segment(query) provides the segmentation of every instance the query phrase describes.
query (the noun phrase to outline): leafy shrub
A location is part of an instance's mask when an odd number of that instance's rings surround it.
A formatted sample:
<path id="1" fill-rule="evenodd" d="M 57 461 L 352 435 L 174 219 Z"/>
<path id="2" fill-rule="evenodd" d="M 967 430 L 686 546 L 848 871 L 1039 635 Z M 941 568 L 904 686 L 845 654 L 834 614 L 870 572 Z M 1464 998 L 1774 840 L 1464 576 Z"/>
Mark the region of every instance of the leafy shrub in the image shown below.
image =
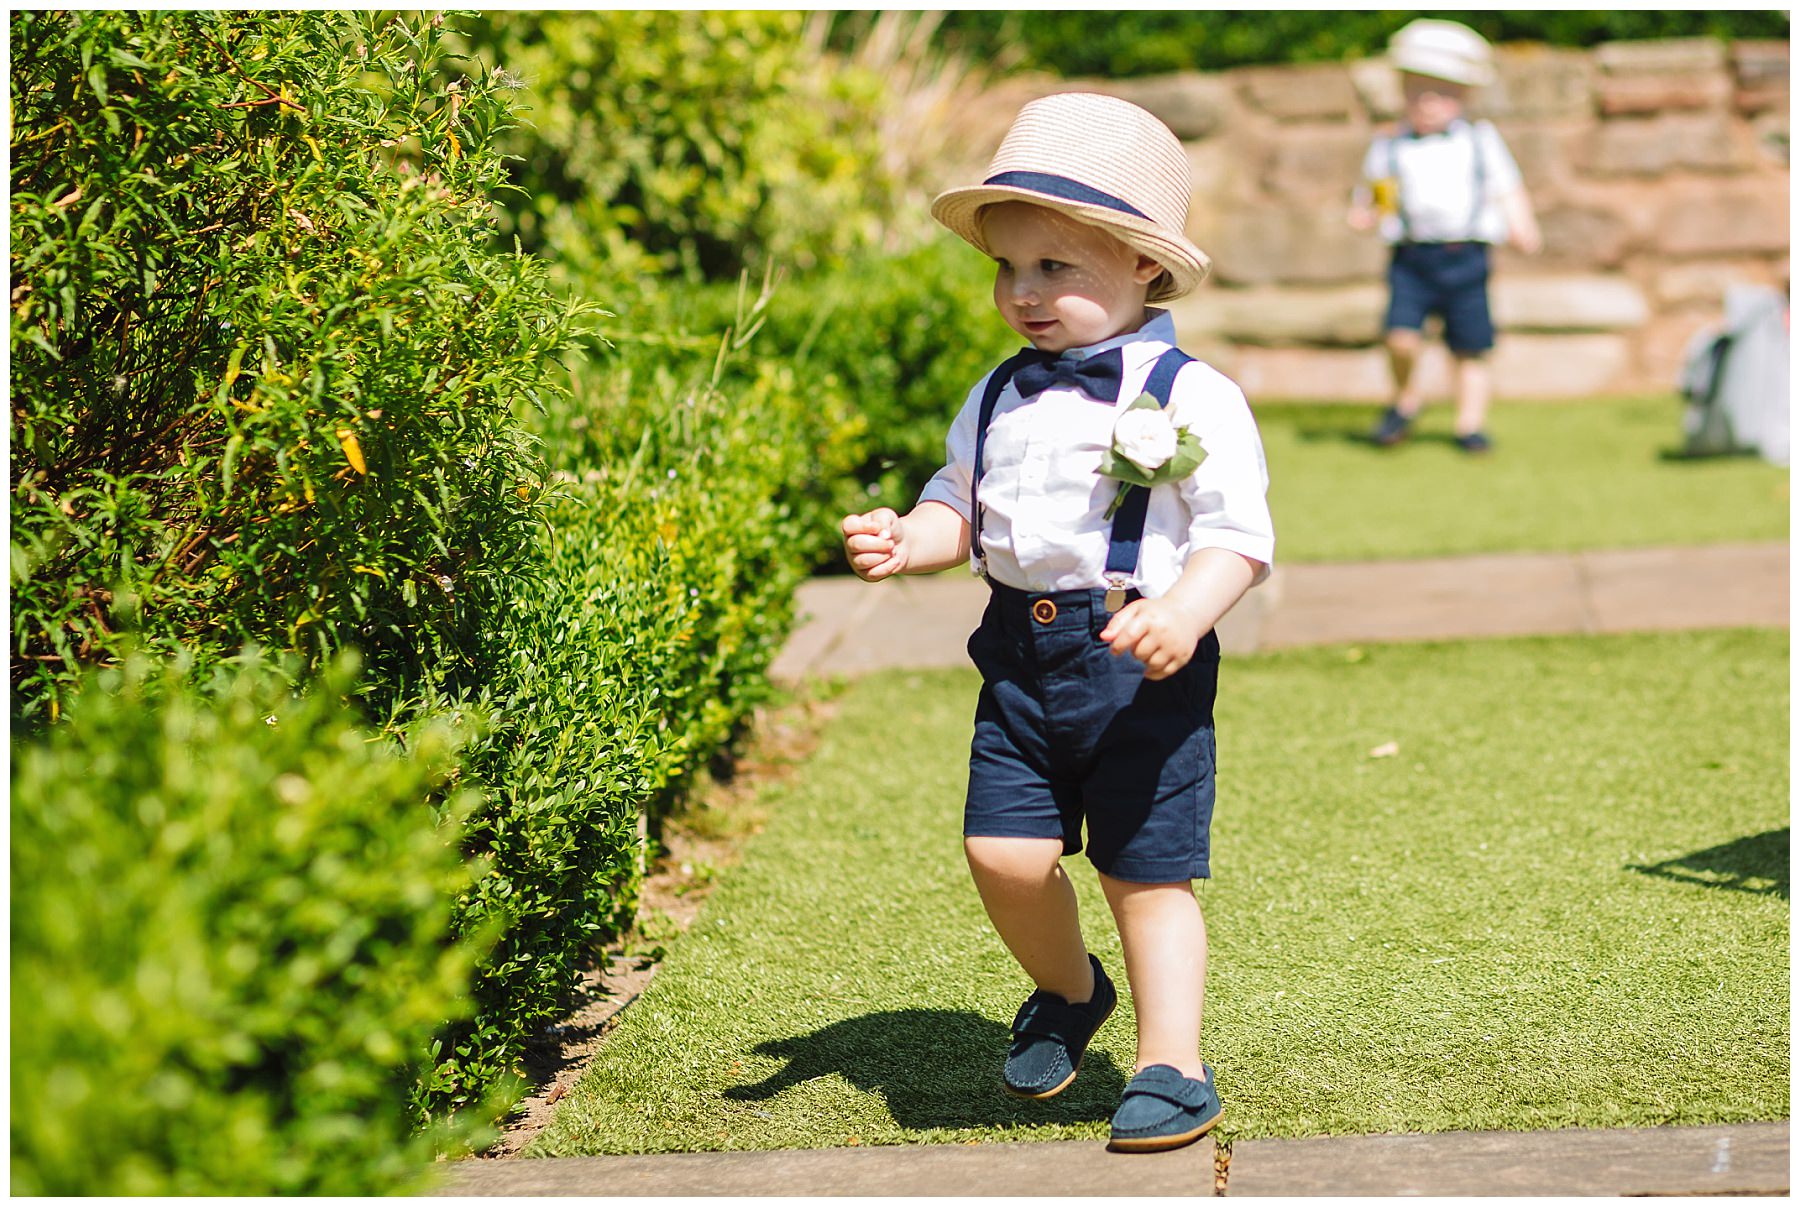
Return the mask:
<path id="1" fill-rule="evenodd" d="M 449 787 L 458 735 L 448 723 L 414 727 L 405 756 L 359 729 L 339 698 L 352 687 L 348 658 L 327 668 L 315 689 L 296 698 L 285 679 L 252 659 L 221 665 L 211 693 L 142 660 L 100 674 L 40 741 L 15 747 L 11 783 L 13 1193 L 40 1195 L 367 1194 L 415 1188 L 429 1164 L 430 1143 L 411 1133 L 405 1092 L 433 1032 L 456 1008 L 475 951 L 448 941 L 452 901 L 470 878 L 453 840 L 472 795 Z"/>
<path id="2" fill-rule="evenodd" d="M 482 612 L 540 508 L 541 483 L 513 410 L 542 396 L 546 359 L 565 341 L 572 314 L 550 299 L 534 261 L 492 251 L 489 193 L 502 174 L 494 139 L 509 121 L 505 82 L 492 74 L 446 81 L 433 69 L 442 52 L 435 26 L 345 12 L 19 12 L 12 20 L 13 717 L 49 716 L 81 667 L 114 659 L 128 628 L 154 654 L 185 648 L 206 664 L 249 641 L 301 652 L 315 665 L 346 644 L 363 649 L 376 685 L 460 668 Z"/>
<path id="3" fill-rule="evenodd" d="M 1131 76 L 1181 70 L 1217 70 L 1249 64 L 1344 60 L 1382 53 L 1391 34 L 1412 19 L 1425 16 L 1462 21 L 1494 42 L 1537 41 L 1558 45 L 1590 46 L 1607 40 L 1699 36 L 1746 38 L 1787 38 L 1789 18 L 1781 10 L 1478 10 L 1474 11 L 1322 10 L 1193 11 L 1180 9 L 1003 11 L 973 8 L 950 13 L 942 26 L 946 43 L 973 57 L 990 61 L 1006 55 L 1018 66 L 1069 75 Z"/>
<path id="4" fill-rule="evenodd" d="M 469 824 L 466 849 L 490 869 L 458 902 L 464 931 L 495 927 L 500 937 L 474 982 L 475 1018 L 449 1031 L 418 1108 L 427 1114 L 464 1109 L 507 1080 L 527 1040 L 555 1017 L 596 944 L 632 918 L 642 867 L 641 825 L 653 835 L 698 771 L 737 735 L 752 708 L 770 695 L 766 672 L 792 624 L 792 591 L 810 566 L 808 538 L 825 520 L 822 483 L 846 471 L 859 430 L 842 395 L 804 389 L 793 368 L 734 341 L 676 330 L 617 335 L 616 344 L 574 370 L 570 400 L 543 415 L 539 432 L 556 469 L 548 521 L 527 571 L 514 575 L 483 654 L 482 688 L 463 701 L 489 718 L 489 731 L 469 749 L 466 764 L 489 798 Z M 665 315 L 685 309 L 668 294 Z"/>
<path id="5" fill-rule="evenodd" d="M 840 565 L 837 518 L 881 504 L 907 511 L 930 476 L 943 464 L 947 428 L 978 378 L 1021 344 L 992 304 L 992 262 L 948 234 L 903 253 L 863 255 L 840 269 L 811 273 L 776 289 L 757 340 L 760 355 L 789 363 L 806 389 L 824 397 L 843 395 L 866 430 L 858 443 L 863 451 L 847 476 L 816 475 L 820 521 L 809 542 L 815 560 Z M 691 303 L 698 312 L 719 316 L 735 304 L 735 292 L 714 288 Z"/>
<path id="6" fill-rule="evenodd" d="M 824 59 L 807 36 L 805 15 L 792 11 L 622 10 L 567 12 L 499 12 L 458 21 L 472 53 L 522 81 L 531 124 L 509 136 L 514 181 L 523 191 L 510 195 L 507 234 L 517 232 L 526 248 L 551 253 L 579 277 L 621 282 L 647 272 L 727 279 L 761 255 L 803 266 L 826 262 L 868 240 L 888 200 L 880 147 L 868 135 L 884 99 L 880 76 Z"/>

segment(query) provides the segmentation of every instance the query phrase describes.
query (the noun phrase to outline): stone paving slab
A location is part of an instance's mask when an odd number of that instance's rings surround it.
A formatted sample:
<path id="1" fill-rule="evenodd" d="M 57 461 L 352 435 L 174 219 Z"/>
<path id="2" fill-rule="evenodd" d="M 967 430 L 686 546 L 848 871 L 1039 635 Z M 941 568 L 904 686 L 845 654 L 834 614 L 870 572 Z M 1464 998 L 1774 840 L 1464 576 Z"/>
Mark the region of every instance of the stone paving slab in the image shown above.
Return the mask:
<path id="1" fill-rule="evenodd" d="M 1240 1140 L 1233 1146 L 1225 1189 L 1230 1196 L 1717 1195 L 1785 1195 L 1789 1189 L 1789 1123 L 1783 1121 L 1715 1126 Z M 474 1161 L 455 1164 L 436 1194 L 456 1197 L 598 1195 L 612 1197 L 707 1196 L 1213 1196 L 1217 1156 L 1209 1140 L 1168 1154 L 1111 1154 L 1098 1142 L 1078 1141 Z"/>
<path id="2" fill-rule="evenodd" d="M 1229 1196 L 1361 1195 L 1402 1196 L 1583 1195 L 1787 1195 L 1789 1188 L 1789 1124 L 1784 1121 L 1716 1126 L 1435 1134 L 1262 1140 L 1237 1143 L 1230 1163 Z"/>
<path id="3" fill-rule="evenodd" d="M 1331 643 L 1482 638 L 1540 634 L 1599 633 L 1742 626 L 1786 627 L 1789 622 L 1789 557 L 1786 542 L 1548 554 L 1511 554 L 1380 562 L 1278 565 L 1267 582 L 1248 593 L 1219 626 L 1221 643 L 1227 653 Z M 965 639 L 977 625 L 988 594 L 985 585 L 963 571 L 869 584 L 849 577 L 813 579 L 797 595 L 801 622 L 771 672 L 787 682 L 818 674 L 857 675 L 884 668 L 966 667 Z"/>
<path id="4" fill-rule="evenodd" d="M 1209 1139 L 1167 1154 L 1109 1154 L 1101 1143 L 1086 1141 L 960 1145 L 916 1145 L 816 1150 L 471 1161 L 458 1164 L 439 1195 L 577 1195 L 642 1196 L 689 1195 L 778 1196 L 1211 1196 L 1214 1191 L 1214 1149 Z"/>

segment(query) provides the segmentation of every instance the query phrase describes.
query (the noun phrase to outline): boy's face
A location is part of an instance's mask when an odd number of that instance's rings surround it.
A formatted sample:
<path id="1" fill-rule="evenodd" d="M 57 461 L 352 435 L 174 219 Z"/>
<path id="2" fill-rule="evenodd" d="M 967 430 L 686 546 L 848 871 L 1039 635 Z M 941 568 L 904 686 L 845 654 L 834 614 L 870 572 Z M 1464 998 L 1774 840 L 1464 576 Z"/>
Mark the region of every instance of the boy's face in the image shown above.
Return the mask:
<path id="1" fill-rule="evenodd" d="M 1468 89 L 1463 85 L 1412 73 L 1401 73 L 1407 121 L 1416 133 L 1427 134 L 1441 133 L 1462 113 Z"/>
<path id="2" fill-rule="evenodd" d="M 997 265 L 994 292 L 995 305 L 1010 326 L 1040 351 L 1056 353 L 1092 344 L 1135 330 L 1144 323 L 1147 287 L 1163 272 L 1160 265 L 1106 232 L 1046 208 L 1022 202 L 1005 202 L 987 208 L 982 215 L 983 236 Z"/>

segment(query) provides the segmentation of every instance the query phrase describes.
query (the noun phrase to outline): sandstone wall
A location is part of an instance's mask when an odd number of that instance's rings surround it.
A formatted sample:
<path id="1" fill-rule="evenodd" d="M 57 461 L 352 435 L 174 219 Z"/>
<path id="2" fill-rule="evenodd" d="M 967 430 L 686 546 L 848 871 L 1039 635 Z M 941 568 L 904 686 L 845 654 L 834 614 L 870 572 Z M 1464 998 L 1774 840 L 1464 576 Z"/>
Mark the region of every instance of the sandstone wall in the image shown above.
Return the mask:
<path id="1" fill-rule="evenodd" d="M 1535 257 L 1499 250 L 1492 295 L 1501 332 L 1494 358 L 1501 397 L 1551 398 L 1671 388 L 1688 336 L 1718 316 L 1725 287 L 1736 282 L 1785 286 L 1788 270 L 1788 43 L 1685 39 L 1611 43 L 1585 51 L 1518 45 L 1498 48 L 1498 82 L 1477 97 L 1474 113 L 1494 120 L 1519 162 L 1543 230 L 1546 248 Z M 1380 336 L 1386 251 L 1377 237 L 1350 231 L 1343 218 L 1369 139 L 1399 114 L 1399 80 L 1380 59 L 1347 64 L 1265 67 L 1125 80 L 1014 80 L 988 94 L 964 141 L 979 172 L 1021 102 L 1053 91 L 1092 90 L 1123 96 L 1155 112 L 1184 140 L 1193 166 L 1194 196 L 1188 233 L 1215 260 L 1212 280 L 1174 308 L 1184 345 L 1234 377 L 1253 399 L 1381 400 L 1389 389 Z M 1438 348 L 1422 370 L 1447 390 L 1447 360 Z"/>

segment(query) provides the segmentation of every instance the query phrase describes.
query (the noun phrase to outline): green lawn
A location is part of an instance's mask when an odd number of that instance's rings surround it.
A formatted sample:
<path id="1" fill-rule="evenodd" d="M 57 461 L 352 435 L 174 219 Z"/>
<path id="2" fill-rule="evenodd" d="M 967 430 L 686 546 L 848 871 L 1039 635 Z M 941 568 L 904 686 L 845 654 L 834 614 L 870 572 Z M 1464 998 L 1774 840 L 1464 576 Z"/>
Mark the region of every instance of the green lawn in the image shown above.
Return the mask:
<path id="1" fill-rule="evenodd" d="M 1546 551 L 1787 538 L 1788 472 L 1751 457 L 1685 460 L 1665 455 L 1679 446 L 1680 403 L 1671 397 L 1574 403 L 1499 404 L 1488 425 L 1497 445 L 1491 457 L 1471 458 L 1450 444 L 1452 410 L 1444 404 L 1427 408 L 1410 443 L 1382 450 L 1362 440 L 1379 408 L 1356 406 L 1258 405 L 1255 410 L 1267 453 L 1280 561 L 1335 561 L 1493 552 Z"/>
<path id="2" fill-rule="evenodd" d="M 1786 1118 L 1789 1098 L 1787 633 L 1730 632 L 1322 648 L 1227 660 L 1219 712 L 1221 773 L 1212 880 L 1202 888 L 1213 952 L 1205 1043 L 1227 1105 L 1222 1137 L 1708 1122 Z M 997 1087 L 1008 1022 L 1027 987 L 987 924 L 960 857 L 959 827 L 974 673 L 885 673 L 850 686 L 814 757 L 767 800 L 771 820 L 743 854 L 531 1150 L 534 1155 L 1102 1137 L 1133 1057 L 1133 1021 L 1125 1007 L 1102 1029 L 1074 1088 L 1048 1104 L 1018 1104 Z M 1090 867 L 1073 858 L 1091 943 L 1116 976 L 1123 966 Z"/>

